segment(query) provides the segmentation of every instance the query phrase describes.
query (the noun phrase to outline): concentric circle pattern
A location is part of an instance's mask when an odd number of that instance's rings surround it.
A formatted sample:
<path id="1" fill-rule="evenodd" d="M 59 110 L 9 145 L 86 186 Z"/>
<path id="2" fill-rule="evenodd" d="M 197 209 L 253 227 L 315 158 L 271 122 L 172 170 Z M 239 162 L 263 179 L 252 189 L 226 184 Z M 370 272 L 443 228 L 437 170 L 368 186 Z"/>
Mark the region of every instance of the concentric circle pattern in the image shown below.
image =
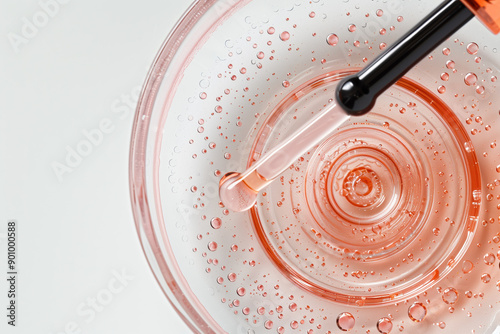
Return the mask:
<path id="1" fill-rule="evenodd" d="M 500 71 L 500 41 L 474 20 L 447 40 L 380 97 L 373 111 L 332 128 L 328 136 L 318 145 L 303 153 L 285 172 L 258 194 L 256 205 L 247 212 L 235 213 L 221 203 L 218 183 L 227 172 L 242 172 L 333 102 L 337 81 L 367 65 L 435 7 L 435 1 L 389 0 L 358 1 L 348 0 L 277 1 L 251 0 L 196 0 L 162 47 L 145 84 L 134 123 L 130 163 L 131 198 L 136 225 L 149 264 L 164 293 L 193 332 L 242 334 L 283 333 L 321 334 L 348 331 L 352 333 L 461 333 L 490 334 L 498 331 L 500 235 L 500 148 L 498 141 L 500 96 L 497 85 Z"/>

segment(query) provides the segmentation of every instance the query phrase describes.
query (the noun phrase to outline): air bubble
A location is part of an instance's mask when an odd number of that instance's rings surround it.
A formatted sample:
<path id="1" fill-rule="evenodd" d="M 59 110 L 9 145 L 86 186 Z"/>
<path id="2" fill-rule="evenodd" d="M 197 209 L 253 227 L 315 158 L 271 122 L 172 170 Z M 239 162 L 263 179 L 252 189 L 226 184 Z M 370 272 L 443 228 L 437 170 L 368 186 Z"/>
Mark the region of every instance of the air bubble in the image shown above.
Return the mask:
<path id="1" fill-rule="evenodd" d="M 408 314 L 411 320 L 415 322 L 420 322 L 424 319 L 427 314 L 427 310 L 425 306 L 421 303 L 419 302 L 415 302 L 410 306 L 408 310 Z"/>
<path id="2" fill-rule="evenodd" d="M 289 40 L 290 36 L 290 33 L 286 31 L 285 31 L 280 34 L 280 38 L 282 41 L 286 41 Z"/>
<path id="3" fill-rule="evenodd" d="M 355 324 L 355 320 L 354 316 L 350 313 L 346 312 L 340 314 L 337 318 L 337 325 L 341 331 L 349 331 L 353 329 Z"/>
<path id="4" fill-rule="evenodd" d="M 468 44 L 467 48 L 467 52 L 472 55 L 474 55 L 478 53 L 479 47 L 476 43 L 471 43 L 469 44 Z"/>
<path id="5" fill-rule="evenodd" d="M 475 85 L 476 84 L 478 79 L 475 73 L 470 72 L 466 74 L 464 78 L 464 82 L 469 86 Z"/>
<path id="6" fill-rule="evenodd" d="M 495 261 L 495 255 L 491 253 L 488 253 L 484 255 L 483 259 L 486 265 L 493 265 Z"/>
<path id="7" fill-rule="evenodd" d="M 462 264 L 462 271 L 464 274 L 468 274 L 473 270 L 474 266 L 472 262 L 468 260 L 464 260 Z"/>
<path id="8" fill-rule="evenodd" d="M 217 250 L 218 244 L 216 242 L 212 241 L 213 242 L 209 242 L 208 247 L 209 250 L 213 252 Z"/>
<path id="9" fill-rule="evenodd" d="M 339 40 L 338 36 L 335 34 L 330 34 L 329 36 L 328 34 L 327 40 L 326 38 L 328 44 L 332 46 L 336 46 L 338 44 Z"/>
<path id="10" fill-rule="evenodd" d="M 210 223 L 212 227 L 212 228 L 217 229 L 219 229 L 220 228 L 222 224 L 222 220 L 220 218 L 216 217 L 214 218 L 212 218 Z"/>
<path id="11" fill-rule="evenodd" d="M 379 332 L 383 334 L 387 334 L 390 333 L 393 327 L 393 323 L 392 322 L 389 318 L 385 317 L 380 319 L 379 319 L 377 323 L 377 328 Z"/>
<path id="12" fill-rule="evenodd" d="M 242 297 L 243 296 L 246 294 L 246 289 L 243 287 L 239 287 L 237 290 L 237 292 L 238 296 Z"/>
<path id="13" fill-rule="evenodd" d="M 448 288 L 443 291 L 442 298 L 445 303 L 451 305 L 455 304 L 458 299 L 458 297 L 459 295 L 457 290 L 453 288 Z"/>
<path id="14" fill-rule="evenodd" d="M 487 273 L 483 274 L 481 277 L 481 281 L 484 283 L 489 283 L 491 280 L 491 276 Z"/>

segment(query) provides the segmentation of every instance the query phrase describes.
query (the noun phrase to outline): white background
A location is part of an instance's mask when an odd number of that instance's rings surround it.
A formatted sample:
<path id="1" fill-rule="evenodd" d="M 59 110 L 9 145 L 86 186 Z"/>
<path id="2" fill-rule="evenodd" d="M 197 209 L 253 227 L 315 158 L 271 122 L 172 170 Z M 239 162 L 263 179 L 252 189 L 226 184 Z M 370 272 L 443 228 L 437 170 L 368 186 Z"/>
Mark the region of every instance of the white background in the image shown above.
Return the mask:
<path id="1" fill-rule="evenodd" d="M 189 0 L 120 1 L 116 0 L 40 0 L 0 0 L 0 299 L 0 333 L 68 333 L 186 333 L 190 332 L 173 310 L 154 279 L 140 247 L 130 207 L 128 180 L 128 153 L 135 103 L 133 94 L 142 84 L 157 52 L 172 27 L 189 5 Z M 11 218 L 19 223 L 18 246 L 18 310 L 16 327 L 7 326 L 6 241 L 6 224 Z M 71 152 L 79 149 L 87 155 L 69 158 Z M 89 148 L 87 136 L 92 137 L 94 142 Z M 90 304 L 93 298 L 97 304 L 93 310 Z"/>

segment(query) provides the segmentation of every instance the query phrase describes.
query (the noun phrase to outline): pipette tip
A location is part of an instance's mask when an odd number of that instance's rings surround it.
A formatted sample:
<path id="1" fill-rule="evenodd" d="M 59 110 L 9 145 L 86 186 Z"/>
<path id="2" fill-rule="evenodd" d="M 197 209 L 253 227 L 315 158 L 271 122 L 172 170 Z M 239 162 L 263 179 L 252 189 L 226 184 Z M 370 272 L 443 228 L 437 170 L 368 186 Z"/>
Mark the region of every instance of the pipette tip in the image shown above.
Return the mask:
<path id="1" fill-rule="evenodd" d="M 241 177 L 241 173 L 231 172 L 223 176 L 219 184 L 219 195 L 221 200 L 225 207 L 233 211 L 238 212 L 247 211 L 255 205 L 257 198 L 258 192 L 249 187 L 245 181 Z"/>

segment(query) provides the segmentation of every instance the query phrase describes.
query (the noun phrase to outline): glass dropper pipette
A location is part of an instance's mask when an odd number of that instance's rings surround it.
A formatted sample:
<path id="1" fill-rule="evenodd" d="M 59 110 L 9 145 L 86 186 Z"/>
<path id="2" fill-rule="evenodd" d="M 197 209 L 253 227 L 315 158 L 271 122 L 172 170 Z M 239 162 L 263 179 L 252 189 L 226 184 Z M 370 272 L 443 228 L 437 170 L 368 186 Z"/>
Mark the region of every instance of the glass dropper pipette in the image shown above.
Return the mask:
<path id="1" fill-rule="evenodd" d="M 385 51 L 360 72 L 341 81 L 337 88 L 335 99 L 307 123 L 277 146 L 268 152 L 243 173 L 232 172 L 227 174 L 221 179 L 219 192 L 221 200 L 227 208 L 239 212 L 248 210 L 255 204 L 258 193 L 297 160 L 303 154 L 326 138 L 332 131 L 340 126 L 351 116 L 361 116 L 372 109 L 378 96 L 402 77 L 414 66 L 440 44 L 469 21 L 477 14 L 484 23 L 495 33 L 499 33 L 500 3 L 492 4 L 483 0 L 449 0 L 444 2 L 392 46 Z"/>

